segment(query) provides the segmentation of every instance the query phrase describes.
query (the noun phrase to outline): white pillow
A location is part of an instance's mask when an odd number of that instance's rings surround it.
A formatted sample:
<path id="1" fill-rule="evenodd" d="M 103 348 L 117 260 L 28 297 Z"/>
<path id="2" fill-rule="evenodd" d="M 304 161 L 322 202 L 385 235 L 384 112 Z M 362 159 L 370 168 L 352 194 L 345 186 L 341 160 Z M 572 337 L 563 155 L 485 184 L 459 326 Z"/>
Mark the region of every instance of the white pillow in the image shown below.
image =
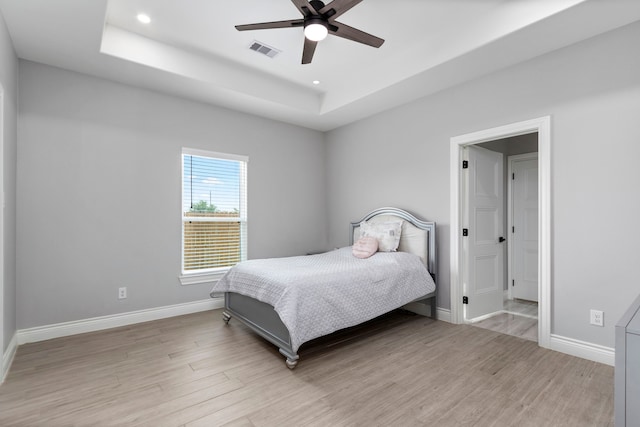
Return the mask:
<path id="1" fill-rule="evenodd" d="M 399 245 L 402 225 L 402 220 L 395 221 L 389 221 L 374 223 L 362 222 L 360 225 L 360 237 L 373 237 L 377 239 L 379 246 L 378 250 L 382 252 L 387 252 L 396 251 Z"/>

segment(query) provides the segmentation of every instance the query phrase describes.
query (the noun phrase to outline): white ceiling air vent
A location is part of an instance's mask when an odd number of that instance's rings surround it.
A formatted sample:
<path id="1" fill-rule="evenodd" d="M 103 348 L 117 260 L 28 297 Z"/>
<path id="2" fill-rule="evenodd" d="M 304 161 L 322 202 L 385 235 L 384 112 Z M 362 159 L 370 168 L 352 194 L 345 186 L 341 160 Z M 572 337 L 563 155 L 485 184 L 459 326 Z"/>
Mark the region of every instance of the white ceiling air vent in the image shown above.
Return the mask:
<path id="1" fill-rule="evenodd" d="M 254 51 L 258 52 L 267 56 L 270 58 L 273 58 L 282 52 L 279 50 L 264 44 L 264 43 L 254 40 L 250 46 L 250 49 Z"/>

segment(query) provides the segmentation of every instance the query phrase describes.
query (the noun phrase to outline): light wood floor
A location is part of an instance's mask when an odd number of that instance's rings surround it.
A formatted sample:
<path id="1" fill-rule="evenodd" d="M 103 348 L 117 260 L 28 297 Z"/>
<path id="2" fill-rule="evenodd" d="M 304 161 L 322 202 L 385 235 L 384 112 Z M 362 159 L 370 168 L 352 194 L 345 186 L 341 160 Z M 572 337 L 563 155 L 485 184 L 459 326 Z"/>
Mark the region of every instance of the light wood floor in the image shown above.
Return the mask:
<path id="1" fill-rule="evenodd" d="M 397 312 L 355 330 L 305 345 L 300 352 L 301 360 L 295 371 L 289 371 L 275 348 L 233 320 L 225 327 L 219 310 L 21 346 L 5 383 L 0 388 L 0 425 L 5 426 L 414 426 L 613 426 L 613 368 L 537 347 L 537 343 L 466 325 L 455 325 Z"/>

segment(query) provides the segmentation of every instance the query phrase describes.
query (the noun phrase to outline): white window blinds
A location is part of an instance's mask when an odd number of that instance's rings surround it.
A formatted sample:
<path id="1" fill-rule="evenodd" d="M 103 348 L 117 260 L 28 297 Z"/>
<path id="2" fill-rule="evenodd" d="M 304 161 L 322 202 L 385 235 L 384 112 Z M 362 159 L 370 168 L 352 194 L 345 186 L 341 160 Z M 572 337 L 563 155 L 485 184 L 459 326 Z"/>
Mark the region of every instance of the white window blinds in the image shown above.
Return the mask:
<path id="1" fill-rule="evenodd" d="M 228 268 L 246 259 L 247 225 L 246 183 L 247 177 L 247 157 L 189 149 L 184 148 L 182 156 L 182 220 L 183 224 L 182 261 L 182 274 L 213 272 Z"/>

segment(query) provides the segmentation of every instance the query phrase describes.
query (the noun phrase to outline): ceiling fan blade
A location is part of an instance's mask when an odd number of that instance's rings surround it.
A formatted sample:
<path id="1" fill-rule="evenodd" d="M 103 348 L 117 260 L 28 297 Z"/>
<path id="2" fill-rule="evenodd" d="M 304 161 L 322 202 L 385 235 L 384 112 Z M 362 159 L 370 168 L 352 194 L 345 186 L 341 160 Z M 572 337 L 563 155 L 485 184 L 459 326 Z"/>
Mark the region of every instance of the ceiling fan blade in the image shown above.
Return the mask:
<path id="1" fill-rule="evenodd" d="M 317 42 L 315 41 L 308 40 L 305 36 L 304 41 L 304 46 L 302 58 L 302 64 L 307 64 L 311 63 L 315 50 L 317 46 Z"/>
<path id="2" fill-rule="evenodd" d="M 312 15 L 318 15 L 318 11 L 316 11 L 314 7 L 306 0 L 292 0 L 292 2 L 296 7 L 302 14 L 302 15 L 306 17 L 311 14 Z"/>
<path id="3" fill-rule="evenodd" d="M 333 0 L 318 12 L 322 15 L 327 17 L 329 21 L 333 21 L 346 12 L 361 2 L 363 0 Z"/>
<path id="4" fill-rule="evenodd" d="M 304 20 L 300 19 L 295 20 L 278 21 L 261 23 L 240 25 L 236 25 L 235 28 L 239 31 L 255 30 L 264 29 L 289 28 L 296 27 L 300 27 L 304 25 Z"/>
<path id="5" fill-rule="evenodd" d="M 372 35 L 344 24 L 334 21 L 329 26 L 329 33 L 336 36 L 378 48 L 384 43 L 384 39 Z"/>

